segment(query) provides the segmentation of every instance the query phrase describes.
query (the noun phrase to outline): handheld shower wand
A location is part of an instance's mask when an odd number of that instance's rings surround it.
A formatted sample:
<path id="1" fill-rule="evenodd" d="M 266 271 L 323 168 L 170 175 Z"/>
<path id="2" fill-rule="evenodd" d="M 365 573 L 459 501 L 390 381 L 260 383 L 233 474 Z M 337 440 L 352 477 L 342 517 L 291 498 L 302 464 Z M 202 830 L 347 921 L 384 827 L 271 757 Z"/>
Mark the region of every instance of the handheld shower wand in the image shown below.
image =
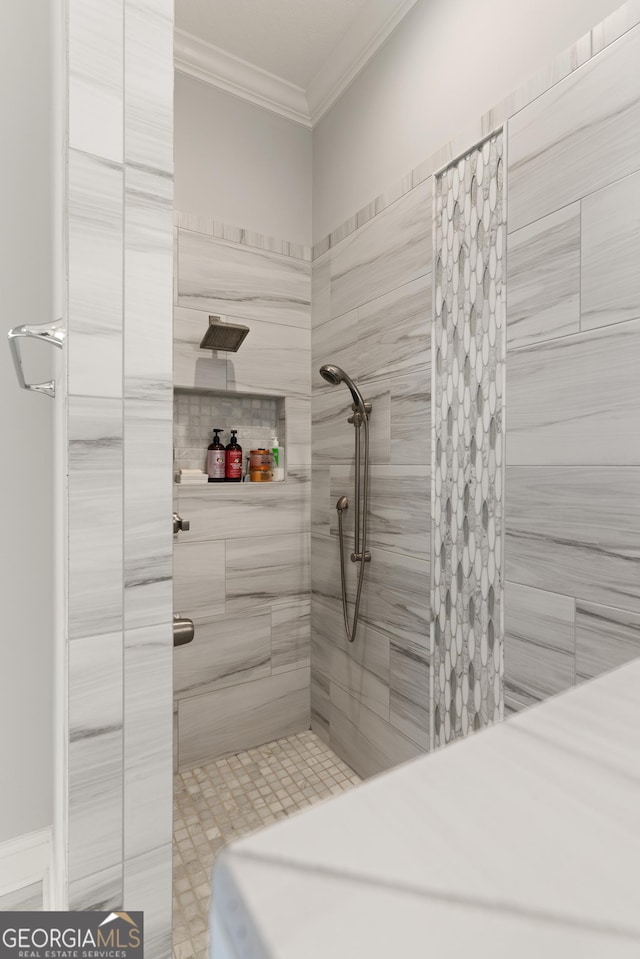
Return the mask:
<path id="1" fill-rule="evenodd" d="M 343 615 L 347 640 L 351 642 L 355 641 L 359 617 L 359 610 L 364 576 L 365 564 L 371 561 L 370 553 L 366 550 L 369 465 L 369 418 L 372 408 L 371 401 L 365 401 L 360 391 L 354 382 L 340 367 L 329 364 L 321 367 L 319 373 L 331 385 L 345 384 L 350 391 L 353 401 L 353 414 L 348 420 L 355 428 L 355 513 L 354 550 L 351 554 L 351 561 L 360 563 L 353 618 L 349 623 L 346 592 L 346 579 L 344 553 L 343 514 L 349 505 L 347 496 L 340 496 L 336 505 L 338 520 Z M 361 498 L 361 429 L 364 425 L 364 473 Z M 360 535 L 360 525 L 362 519 L 362 539 Z"/>

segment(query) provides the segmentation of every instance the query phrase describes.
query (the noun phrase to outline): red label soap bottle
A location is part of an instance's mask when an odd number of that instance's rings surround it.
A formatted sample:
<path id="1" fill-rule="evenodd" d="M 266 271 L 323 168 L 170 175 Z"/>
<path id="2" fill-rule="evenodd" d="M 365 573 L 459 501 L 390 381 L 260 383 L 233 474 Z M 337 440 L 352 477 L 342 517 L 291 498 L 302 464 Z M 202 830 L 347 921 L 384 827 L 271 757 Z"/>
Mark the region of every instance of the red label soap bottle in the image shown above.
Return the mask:
<path id="1" fill-rule="evenodd" d="M 236 438 L 237 430 L 231 430 L 231 439 L 225 450 L 226 456 L 226 466 L 225 477 L 227 482 L 241 482 L 242 476 L 242 448 L 238 443 Z"/>

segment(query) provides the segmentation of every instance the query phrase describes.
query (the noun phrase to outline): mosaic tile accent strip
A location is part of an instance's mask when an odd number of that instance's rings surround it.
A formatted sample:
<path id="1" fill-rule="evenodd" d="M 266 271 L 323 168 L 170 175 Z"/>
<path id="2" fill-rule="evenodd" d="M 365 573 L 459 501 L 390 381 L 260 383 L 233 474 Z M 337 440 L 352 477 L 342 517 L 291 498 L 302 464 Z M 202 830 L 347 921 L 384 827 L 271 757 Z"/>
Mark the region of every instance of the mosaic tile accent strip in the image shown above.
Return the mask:
<path id="1" fill-rule="evenodd" d="M 435 180 L 434 254 L 435 258 L 433 352 L 433 508 L 432 610 L 434 746 L 440 746 L 503 717 L 503 581 L 502 570 L 504 437 L 503 432 L 505 290 L 504 148 L 501 130 L 441 173 Z"/>
<path id="2" fill-rule="evenodd" d="M 206 959 L 209 953 L 208 923 L 211 873 L 216 856 L 227 843 L 327 798 L 345 792 L 361 782 L 360 778 L 311 731 L 305 731 L 182 773 L 175 778 L 174 851 L 174 918 L 173 959 Z"/>

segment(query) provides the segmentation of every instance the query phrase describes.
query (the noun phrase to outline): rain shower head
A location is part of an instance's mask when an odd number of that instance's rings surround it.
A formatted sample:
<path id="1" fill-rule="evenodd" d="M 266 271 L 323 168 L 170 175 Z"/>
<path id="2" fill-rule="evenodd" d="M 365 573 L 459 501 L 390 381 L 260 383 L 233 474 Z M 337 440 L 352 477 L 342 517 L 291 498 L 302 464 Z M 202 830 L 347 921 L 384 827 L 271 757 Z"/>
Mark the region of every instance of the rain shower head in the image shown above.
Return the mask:
<path id="1" fill-rule="evenodd" d="M 200 344 L 201 349 L 219 350 L 233 352 L 238 350 L 249 332 L 249 327 L 240 324 L 222 323 L 219 316 L 209 316 L 209 326 Z"/>
<path id="2" fill-rule="evenodd" d="M 340 367 L 329 364 L 321 367 L 319 371 L 321 376 L 329 383 L 334 386 L 343 383 L 347 386 L 351 393 L 355 407 L 364 412 L 365 410 L 365 402 L 358 388 L 350 377 Z"/>

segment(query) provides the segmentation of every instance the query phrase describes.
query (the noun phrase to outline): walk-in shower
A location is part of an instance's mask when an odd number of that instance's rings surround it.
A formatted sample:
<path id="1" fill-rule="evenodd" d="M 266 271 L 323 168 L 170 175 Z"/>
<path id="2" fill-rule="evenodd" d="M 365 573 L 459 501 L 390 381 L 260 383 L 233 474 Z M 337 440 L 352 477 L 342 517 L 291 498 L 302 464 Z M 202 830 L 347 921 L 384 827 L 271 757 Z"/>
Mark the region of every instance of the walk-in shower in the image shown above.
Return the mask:
<path id="1" fill-rule="evenodd" d="M 353 415 L 347 419 L 355 428 L 355 506 L 354 529 L 354 550 L 351 554 L 351 561 L 360 564 L 352 622 L 349 619 L 347 599 L 344 547 L 343 513 L 350 506 L 346 495 L 340 496 L 335 506 L 338 516 L 342 603 L 346 636 L 349 642 L 355 642 L 358 623 L 360 603 L 366 564 L 372 560 L 367 548 L 367 516 L 369 473 L 369 419 L 372 408 L 371 402 L 365 400 L 355 383 L 340 367 L 330 364 L 321 366 L 319 373 L 331 385 L 345 384 L 351 393 Z M 362 427 L 364 427 L 364 462 L 361 468 L 362 436 Z"/>

